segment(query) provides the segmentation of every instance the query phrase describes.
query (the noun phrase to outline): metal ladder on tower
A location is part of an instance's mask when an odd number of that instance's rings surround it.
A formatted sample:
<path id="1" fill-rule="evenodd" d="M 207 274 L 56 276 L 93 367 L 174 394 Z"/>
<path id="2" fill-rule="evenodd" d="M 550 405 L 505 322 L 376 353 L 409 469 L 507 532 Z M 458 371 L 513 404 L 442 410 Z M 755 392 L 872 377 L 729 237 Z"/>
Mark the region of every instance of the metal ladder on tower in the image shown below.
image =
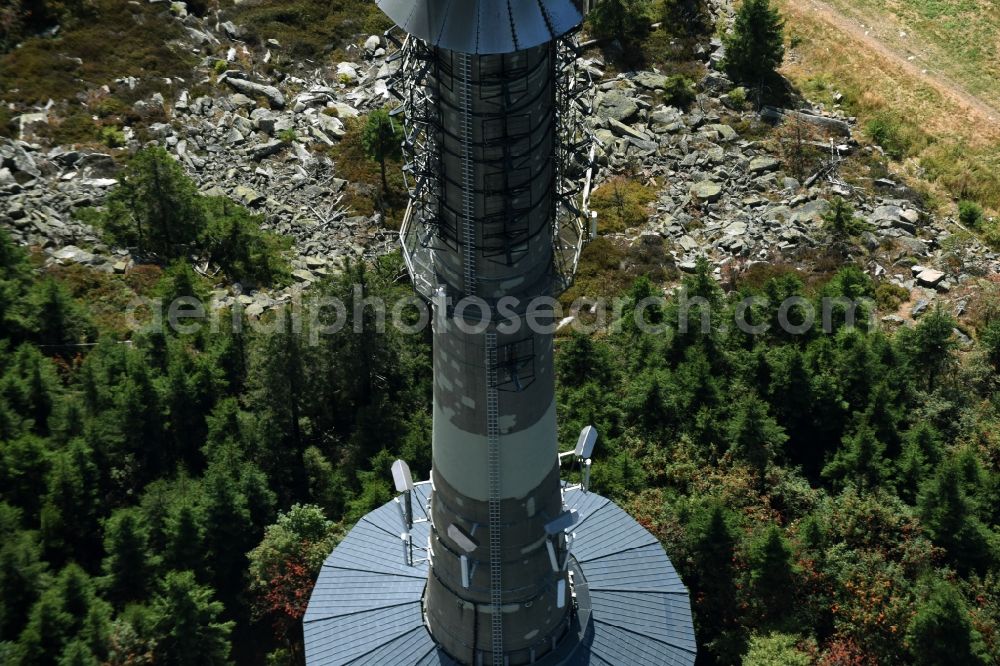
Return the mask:
<path id="1" fill-rule="evenodd" d="M 472 69 L 471 56 L 461 52 L 458 56 L 462 73 L 462 96 L 463 104 L 461 129 L 463 145 L 462 168 L 462 207 L 464 289 L 467 296 L 476 295 L 476 235 L 474 213 L 474 168 L 472 150 Z"/>
<path id="2" fill-rule="evenodd" d="M 497 345 L 496 332 L 486 332 L 487 399 L 488 478 L 489 482 L 489 531 L 490 553 L 491 624 L 493 662 L 494 666 L 504 666 L 502 598 L 501 516 L 500 509 L 501 494 L 500 477 L 499 414 L 497 382 Z"/>

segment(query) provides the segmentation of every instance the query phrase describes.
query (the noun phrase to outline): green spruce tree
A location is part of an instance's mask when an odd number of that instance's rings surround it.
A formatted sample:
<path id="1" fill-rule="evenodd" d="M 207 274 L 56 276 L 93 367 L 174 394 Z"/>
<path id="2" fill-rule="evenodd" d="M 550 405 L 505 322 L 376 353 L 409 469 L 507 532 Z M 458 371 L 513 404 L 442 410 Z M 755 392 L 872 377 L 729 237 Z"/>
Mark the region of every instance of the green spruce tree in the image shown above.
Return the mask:
<path id="1" fill-rule="evenodd" d="M 362 144 L 366 154 L 369 158 L 379 163 L 380 167 L 383 193 L 387 192 L 389 188 L 387 178 L 387 161 L 393 159 L 399 159 L 401 155 L 403 136 L 403 129 L 400 122 L 392 118 L 386 109 L 377 109 L 368 115 L 362 134 Z"/>
<path id="2" fill-rule="evenodd" d="M 794 613 L 797 595 L 797 571 L 792 558 L 792 551 L 779 527 L 773 524 L 751 544 L 748 560 L 749 570 L 748 601 L 756 616 L 759 626 L 765 629 L 778 630 L 786 628 L 786 624 Z"/>
<path id="3" fill-rule="evenodd" d="M 167 572 L 160 584 L 158 593 L 151 603 L 157 638 L 154 656 L 157 664 L 168 666 L 223 666 L 231 664 L 229 638 L 235 623 L 219 620 L 224 610 L 223 604 L 215 599 L 211 588 L 198 585 L 192 572 Z"/>
<path id="4" fill-rule="evenodd" d="M 106 522 L 104 533 L 104 545 L 106 554 L 102 567 L 104 573 L 103 586 L 105 597 L 120 607 L 129 602 L 145 599 L 152 573 L 152 559 L 149 550 L 149 536 L 140 511 L 135 508 L 118 509 Z"/>
<path id="5" fill-rule="evenodd" d="M 726 36 L 724 41 L 726 46 L 725 67 L 732 77 L 738 81 L 755 87 L 760 86 L 774 76 L 784 57 L 783 30 L 785 24 L 777 9 L 772 6 L 770 0 L 745 0 L 738 9 L 731 34 Z"/>
<path id="6" fill-rule="evenodd" d="M 939 666 L 945 664 L 952 666 L 984 666 L 990 662 L 979 633 L 972 627 L 968 614 L 968 608 L 960 593 L 952 585 L 939 580 L 933 586 L 927 600 L 918 607 L 907 630 L 907 640 L 911 657 L 917 666 Z"/>

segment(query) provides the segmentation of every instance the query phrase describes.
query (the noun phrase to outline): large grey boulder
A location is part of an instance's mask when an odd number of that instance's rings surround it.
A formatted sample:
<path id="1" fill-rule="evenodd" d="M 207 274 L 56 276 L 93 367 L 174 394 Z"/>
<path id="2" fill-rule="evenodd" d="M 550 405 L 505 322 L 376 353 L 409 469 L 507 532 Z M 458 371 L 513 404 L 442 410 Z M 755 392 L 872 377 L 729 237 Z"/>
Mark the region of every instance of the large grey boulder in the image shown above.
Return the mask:
<path id="1" fill-rule="evenodd" d="M 641 87 L 653 90 L 663 90 L 667 88 L 669 84 L 669 77 L 664 75 L 648 71 L 643 71 L 633 77 L 632 81 Z"/>
<path id="2" fill-rule="evenodd" d="M 944 280 L 945 276 L 943 272 L 933 269 L 926 269 L 916 276 L 919 284 L 929 288 L 935 288 Z"/>
<path id="3" fill-rule="evenodd" d="M 780 163 L 778 159 L 768 156 L 754 157 L 750 162 L 749 171 L 753 174 L 762 173 L 776 169 Z"/>
<path id="4" fill-rule="evenodd" d="M 366 40 L 364 44 L 365 51 L 370 55 L 374 55 L 374 54 L 381 46 L 381 38 L 377 35 L 370 35 Z"/>
<path id="5" fill-rule="evenodd" d="M 623 123 L 627 123 L 637 115 L 639 108 L 636 102 L 628 96 L 618 91 L 609 91 L 600 97 L 596 109 L 596 113 L 600 118 L 616 120 Z"/>
<path id="6" fill-rule="evenodd" d="M 666 106 L 662 106 L 649 113 L 649 122 L 650 126 L 654 131 L 674 133 L 679 132 L 685 129 L 682 113 L 677 108 Z"/>
<path id="7" fill-rule="evenodd" d="M 722 186 L 718 183 L 707 180 L 695 184 L 691 187 L 690 194 L 698 199 L 712 203 L 717 201 L 721 198 Z"/>
<path id="8" fill-rule="evenodd" d="M 285 100 L 284 96 L 276 87 L 258 83 L 244 79 L 235 77 L 231 74 L 226 76 L 225 81 L 234 89 L 251 97 L 265 97 L 272 108 L 283 108 L 285 104 Z"/>
<path id="9" fill-rule="evenodd" d="M 738 138 L 738 134 L 731 126 L 717 123 L 706 125 L 701 129 L 716 133 L 722 141 L 726 142 L 734 140 Z"/>
<path id="10" fill-rule="evenodd" d="M 630 126 L 609 117 L 608 122 L 610 130 L 616 135 L 624 137 L 633 137 L 640 140 L 648 141 L 649 137 L 643 133 Z"/>
<path id="11" fill-rule="evenodd" d="M 97 261 L 97 257 L 93 254 L 73 245 L 68 245 L 57 251 L 52 255 L 54 259 L 61 263 L 68 263 L 90 264 Z"/>
<path id="12" fill-rule="evenodd" d="M 346 135 L 346 131 L 343 123 L 339 118 L 322 114 L 318 114 L 315 119 L 314 124 L 328 136 L 339 139 Z"/>
<path id="13" fill-rule="evenodd" d="M 760 113 L 761 118 L 773 121 L 781 122 L 787 119 L 792 119 L 824 129 L 834 135 L 847 138 L 851 136 L 850 124 L 843 120 L 826 116 L 822 116 L 791 110 L 781 109 L 769 106 L 764 106 Z"/>
<path id="14" fill-rule="evenodd" d="M 238 185 L 233 192 L 233 197 L 245 205 L 252 207 L 260 204 L 265 201 L 265 197 L 249 187 L 242 185 Z"/>
<path id="15" fill-rule="evenodd" d="M 279 152 L 288 145 L 283 141 L 275 139 L 254 147 L 251 151 L 252 160 L 259 161 L 271 156 Z"/>
<path id="16" fill-rule="evenodd" d="M 354 64 L 347 62 L 340 62 L 337 66 L 337 79 L 343 83 L 353 84 L 357 82 L 359 77 L 357 70 Z"/>

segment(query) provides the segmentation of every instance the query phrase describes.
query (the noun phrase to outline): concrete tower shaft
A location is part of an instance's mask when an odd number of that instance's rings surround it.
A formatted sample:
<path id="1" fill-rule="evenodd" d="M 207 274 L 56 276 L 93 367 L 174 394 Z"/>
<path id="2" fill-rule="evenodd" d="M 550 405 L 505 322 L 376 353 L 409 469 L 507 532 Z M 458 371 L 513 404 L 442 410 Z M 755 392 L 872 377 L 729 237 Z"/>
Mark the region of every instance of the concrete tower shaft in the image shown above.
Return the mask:
<path id="1" fill-rule="evenodd" d="M 428 587 L 424 597 L 425 621 L 436 642 L 454 659 L 464 664 L 530 664 L 556 655 L 571 626 L 568 544 L 565 532 L 550 526 L 565 513 L 560 487 L 554 385 L 551 308 L 538 307 L 538 298 L 556 295 L 566 283 L 557 265 L 562 254 L 558 220 L 563 206 L 561 168 L 564 156 L 560 123 L 568 98 L 558 39 L 583 20 L 572 0 L 379 0 L 379 6 L 409 34 L 401 52 L 411 199 L 402 234 L 407 264 L 418 291 L 431 301 L 434 311 L 433 491 L 431 495 Z"/>
<path id="2" fill-rule="evenodd" d="M 438 237 L 449 248 L 436 253 L 438 280 L 455 298 L 474 295 L 493 301 L 503 296 L 538 295 L 547 291 L 549 285 L 539 282 L 551 278 L 555 177 L 555 124 L 554 47 L 551 43 L 507 54 L 475 56 L 439 48 L 435 50 L 436 66 L 429 76 L 428 85 L 437 95 L 440 122 L 438 138 L 439 162 Z"/>
<path id="3" fill-rule="evenodd" d="M 412 664 L 423 666 L 582 666 L 595 663 L 690 666 L 694 661 L 694 639 L 687 594 L 657 540 L 610 501 L 590 492 L 586 481 L 575 487 L 560 481 L 560 458 L 568 456 L 589 471 L 593 429 L 586 429 L 576 450 L 559 455 L 554 391 L 552 298 L 569 285 L 593 219 L 588 209 L 596 144 L 581 120 L 592 109 L 591 80 L 572 33 L 582 19 L 575 0 L 375 0 L 408 35 L 386 34 L 399 49 L 389 58 L 390 88 L 403 102 L 395 112 L 406 126 L 404 175 L 411 197 L 399 236 L 413 287 L 433 306 L 433 390 L 432 478 L 415 484 L 404 461 L 395 462 L 392 472 L 400 497 L 363 517 L 325 562 L 303 621 L 308 665 Z"/>
<path id="4" fill-rule="evenodd" d="M 561 514 L 551 334 L 532 329 L 524 317 L 528 302 L 552 292 L 555 200 L 555 47 L 551 43 L 505 54 L 473 55 L 437 48 L 428 84 L 437 96 L 440 118 L 436 140 L 440 170 L 436 228 L 437 248 L 432 254 L 433 280 L 454 305 L 471 296 L 480 299 L 474 307 L 456 309 L 435 298 L 433 475 L 431 564 L 426 599 L 427 621 L 433 636 L 453 657 L 467 664 L 530 664 L 553 650 L 569 628 L 565 536 L 549 536 L 544 527 Z M 503 323 L 497 306 L 505 296 L 511 306 Z"/>

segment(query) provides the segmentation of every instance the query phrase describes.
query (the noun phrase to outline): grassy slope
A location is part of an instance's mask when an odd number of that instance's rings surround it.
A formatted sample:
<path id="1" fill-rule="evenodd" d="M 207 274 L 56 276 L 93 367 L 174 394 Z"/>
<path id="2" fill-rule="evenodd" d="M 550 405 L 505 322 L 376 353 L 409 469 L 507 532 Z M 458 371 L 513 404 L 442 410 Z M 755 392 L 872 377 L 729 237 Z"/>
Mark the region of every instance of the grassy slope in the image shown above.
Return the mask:
<path id="1" fill-rule="evenodd" d="M 1000 89 L 996 86 L 1000 77 L 1000 6 L 993 0 L 827 0 L 829 4 L 862 22 L 882 40 L 913 55 L 922 66 L 938 71 L 960 83 L 968 90 L 996 108 L 1000 108 Z"/>
<path id="2" fill-rule="evenodd" d="M 793 42 L 782 71 L 813 100 L 830 103 L 833 92 L 840 91 L 846 96 L 845 105 L 848 111 L 859 116 L 862 127 L 875 117 L 889 115 L 899 128 L 907 146 L 904 166 L 907 171 L 928 178 L 941 202 L 959 198 L 972 198 L 995 211 L 1000 209 L 1000 125 L 986 123 L 956 102 L 943 96 L 937 89 L 895 62 L 866 48 L 855 39 L 836 29 L 801 3 L 794 0 L 777 0 L 787 20 L 786 32 Z M 981 52 L 984 59 L 996 62 L 997 56 L 984 48 Z M 895 0 L 914 5 L 920 3 L 930 4 L 928 0 Z M 874 0 L 836 0 L 842 2 L 870 3 L 875 8 Z M 959 4 L 959 0 L 940 0 L 936 5 Z M 924 38 L 920 33 L 912 35 L 912 43 Z M 955 51 L 955 62 L 961 61 L 961 53 Z"/>

